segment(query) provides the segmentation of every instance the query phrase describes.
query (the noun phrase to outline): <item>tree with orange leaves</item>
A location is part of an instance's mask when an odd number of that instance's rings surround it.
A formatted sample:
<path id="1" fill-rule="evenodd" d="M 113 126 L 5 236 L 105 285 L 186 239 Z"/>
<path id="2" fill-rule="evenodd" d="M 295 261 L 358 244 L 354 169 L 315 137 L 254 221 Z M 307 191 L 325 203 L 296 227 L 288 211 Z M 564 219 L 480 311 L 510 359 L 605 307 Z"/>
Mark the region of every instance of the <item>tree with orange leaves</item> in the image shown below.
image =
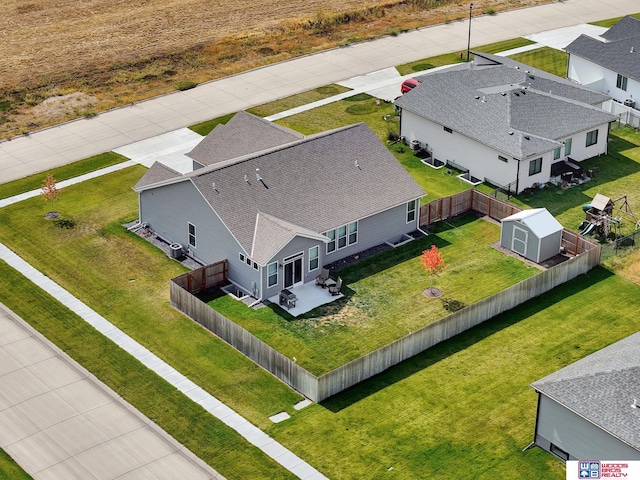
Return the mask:
<path id="1" fill-rule="evenodd" d="M 47 214 L 47 218 L 56 218 L 58 215 L 54 211 L 54 200 L 58 198 L 59 191 L 57 188 L 55 178 L 49 173 L 43 182 L 41 189 L 41 196 L 44 201 L 51 201 L 51 212 Z"/>
<path id="2" fill-rule="evenodd" d="M 425 269 L 430 276 L 430 290 L 432 295 L 434 295 L 433 290 L 433 279 L 448 267 L 444 262 L 442 254 L 438 249 L 436 245 L 432 245 L 431 248 L 423 251 L 421 259 L 423 268 Z"/>

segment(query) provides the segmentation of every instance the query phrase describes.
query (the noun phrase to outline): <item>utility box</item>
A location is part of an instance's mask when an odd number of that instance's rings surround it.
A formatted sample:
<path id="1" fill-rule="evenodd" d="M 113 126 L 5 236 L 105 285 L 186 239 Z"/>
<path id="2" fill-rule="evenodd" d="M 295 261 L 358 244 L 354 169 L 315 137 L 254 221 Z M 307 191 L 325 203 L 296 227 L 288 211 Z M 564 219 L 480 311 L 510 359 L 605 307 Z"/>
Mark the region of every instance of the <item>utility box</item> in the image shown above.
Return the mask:
<path id="1" fill-rule="evenodd" d="M 176 259 L 180 258 L 184 253 L 182 245 L 178 243 L 171 243 L 169 249 L 170 257 Z"/>

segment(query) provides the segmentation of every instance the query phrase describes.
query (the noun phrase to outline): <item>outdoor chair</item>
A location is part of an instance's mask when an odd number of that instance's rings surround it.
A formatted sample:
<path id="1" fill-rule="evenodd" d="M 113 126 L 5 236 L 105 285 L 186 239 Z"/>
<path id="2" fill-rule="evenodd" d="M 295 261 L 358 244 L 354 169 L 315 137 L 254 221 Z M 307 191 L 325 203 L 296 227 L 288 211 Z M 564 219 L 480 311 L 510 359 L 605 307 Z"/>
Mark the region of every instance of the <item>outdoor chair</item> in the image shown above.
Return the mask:
<path id="1" fill-rule="evenodd" d="M 338 277 L 336 284 L 334 285 L 329 286 L 329 292 L 332 296 L 339 295 L 342 283 L 342 281 L 341 277 Z"/>
<path id="2" fill-rule="evenodd" d="M 316 278 L 316 285 L 318 285 L 324 288 L 326 285 L 326 283 L 329 278 L 330 273 L 329 269 L 325 268 L 321 268 L 321 272 Z"/>

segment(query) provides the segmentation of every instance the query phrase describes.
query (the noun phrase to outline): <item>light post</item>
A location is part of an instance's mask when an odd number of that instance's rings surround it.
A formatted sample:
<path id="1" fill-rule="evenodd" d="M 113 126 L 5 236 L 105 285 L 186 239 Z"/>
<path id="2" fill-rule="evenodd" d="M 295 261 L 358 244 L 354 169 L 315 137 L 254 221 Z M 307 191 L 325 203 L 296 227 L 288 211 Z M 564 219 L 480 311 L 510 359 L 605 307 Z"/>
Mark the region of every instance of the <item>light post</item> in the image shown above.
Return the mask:
<path id="1" fill-rule="evenodd" d="M 469 16 L 469 20 L 468 39 L 467 56 L 466 61 L 469 62 L 470 56 L 470 45 L 471 25 L 472 15 L 473 3 L 470 3 L 469 8 L 470 9 Z"/>

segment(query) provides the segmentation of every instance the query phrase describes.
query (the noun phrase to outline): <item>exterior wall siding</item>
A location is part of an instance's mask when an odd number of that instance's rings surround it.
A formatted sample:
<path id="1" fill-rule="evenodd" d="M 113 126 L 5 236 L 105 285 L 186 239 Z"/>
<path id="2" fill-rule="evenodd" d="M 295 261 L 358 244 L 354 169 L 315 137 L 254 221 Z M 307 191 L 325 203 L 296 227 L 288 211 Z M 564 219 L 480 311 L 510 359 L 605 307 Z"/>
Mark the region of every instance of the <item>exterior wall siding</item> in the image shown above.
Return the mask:
<path id="1" fill-rule="evenodd" d="M 571 460 L 588 459 L 625 460 L 640 460 L 640 452 L 591 423 L 543 394 L 539 394 L 539 400 L 535 444 L 551 453 L 551 443 L 568 453 Z"/>
<path id="2" fill-rule="evenodd" d="M 541 239 L 539 261 L 541 262 L 556 255 L 560 253 L 562 240 L 562 231 L 560 231 Z"/>
<path id="3" fill-rule="evenodd" d="M 205 265 L 228 259 L 228 279 L 242 286 L 250 292 L 252 282 L 259 282 L 259 272 L 240 262 L 239 257 L 242 248 L 192 184 L 187 181 L 160 188 L 144 191 L 139 194 L 140 216 L 141 222 L 146 223 L 163 239 L 172 243 L 179 243 L 186 249 L 190 249 L 193 257 Z M 196 226 L 196 247 L 189 247 L 188 222 Z"/>
<path id="4" fill-rule="evenodd" d="M 619 102 L 623 103 L 627 99 L 631 98 L 640 100 L 640 82 L 631 78 L 628 78 L 626 91 L 617 87 L 617 73 L 587 60 L 570 54 L 568 66 L 568 78 L 577 82 L 583 85 L 588 86 L 602 93 L 609 95 Z"/>

